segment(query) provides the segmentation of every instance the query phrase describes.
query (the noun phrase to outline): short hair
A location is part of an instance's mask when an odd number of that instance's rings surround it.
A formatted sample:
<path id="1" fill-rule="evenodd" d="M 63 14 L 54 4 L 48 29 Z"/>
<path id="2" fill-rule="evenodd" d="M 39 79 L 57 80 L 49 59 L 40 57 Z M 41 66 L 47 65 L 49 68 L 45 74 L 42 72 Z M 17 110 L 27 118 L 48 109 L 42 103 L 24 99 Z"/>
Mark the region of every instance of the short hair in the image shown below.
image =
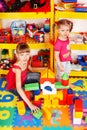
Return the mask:
<path id="1" fill-rule="evenodd" d="M 30 48 L 27 43 L 21 42 L 23 43 L 18 43 L 17 48 L 16 46 L 16 51 L 17 53 L 21 53 L 30 52 Z"/>
<path id="2" fill-rule="evenodd" d="M 56 24 L 58 28 L 62 25 L 69 25 L 70 27 L 70 33 L 73 27 L 73 22 L 67 19 L 62 19 L 60 20 L 59 21 L 54 24 Z"/>

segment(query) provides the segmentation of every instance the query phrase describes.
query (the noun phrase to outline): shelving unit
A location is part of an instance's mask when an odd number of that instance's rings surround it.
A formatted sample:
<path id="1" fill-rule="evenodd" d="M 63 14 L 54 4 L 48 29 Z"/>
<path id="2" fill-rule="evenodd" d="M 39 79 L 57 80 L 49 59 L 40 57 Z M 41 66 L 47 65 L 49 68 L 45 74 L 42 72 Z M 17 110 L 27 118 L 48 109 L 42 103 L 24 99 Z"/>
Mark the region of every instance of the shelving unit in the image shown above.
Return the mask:
<path id="1" fill-rule="evenodd" d="M 15 13 L 17 12 L 7 13 L 8 12 L 4 13 L 0 13 L 0 28 L 2 28 L 2 19 L 14 19 L 14 20 L 18 19 L 22 20 L 20 19 L 24 20 L 29 19 L 40 19 L 49 18 L 50 20 L 50 39 L 54 38 L 53 37 L 53 31 L 54 15 L 54 0 L 50 0 L 50 11 L 48 12 L 37 12 L 39 13 L 35 12 L 19 12 Z M 50 42 L 48 43 L 33 43 L 29 44 L 28 40 L 27 42 L 29 45 L 31 49 L 50 49 L 50 69 L 53 70 L 53 46 Z M 12 43 L 8 44 L 10 43 L 0 43 L 0 49 L 8 49 L 9 51 L 9 57 L 12 58 L 12 50 L 13 50 L 15 49 L 17 44 Z M 7 72 L 7 70 L 0 70 L 0 74 L 6 74 Z"/>
<path id="2" fill-rule="evenodd" d="M 57 11 L 56 9 L 55 14 L 55 22 L 59 20 L 58 19 L 64 18 L 71 19 L 83 19 L 87 20 L 87 13 L 77 12 L 70 12 L 66 11 L 68 12 Z M 71 49 L 72 50 L 87 50 L 87 45 L 81 44 L 72 44 L 70 45 Z M 87 77 L 87 71 L 83 72 L 85 71 L 71 71 L 70 76 L 81 76 L 79 77 L 83 76 L 81 77 Z M 55 28 L 55 40 L 57 37 L 57 31 Z"/>

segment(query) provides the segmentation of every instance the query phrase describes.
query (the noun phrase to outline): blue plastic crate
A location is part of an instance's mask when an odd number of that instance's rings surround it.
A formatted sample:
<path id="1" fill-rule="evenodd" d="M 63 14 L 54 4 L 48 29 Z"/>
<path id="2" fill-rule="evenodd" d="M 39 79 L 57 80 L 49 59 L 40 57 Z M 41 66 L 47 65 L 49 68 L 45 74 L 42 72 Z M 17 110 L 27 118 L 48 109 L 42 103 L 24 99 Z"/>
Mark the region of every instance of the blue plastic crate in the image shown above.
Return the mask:
<path id="1" fill-rule="evenodd" d="M 80 65 L 83 66 L 87 66 L 87 62 L 84 61 L 83 58 L 84 55 L 78 55 L 78 58 L 77 58 Z"/>
<path id="2" fill-rule="evenodd" d="M 75 12 L 87 12 L 87 4 L 85 3 L 77 3 L 75 7 Z"/>
<path id="3" fill-rule="evenodd" d="M 20 20 L 18 21 L 13 21 L 11 25 L 11 31 L 12 35 L 15 35 L 13 36 L 18 35 L 20 36 L 21 35 L 25 35 L 26 31 L 26 21 Z"/>

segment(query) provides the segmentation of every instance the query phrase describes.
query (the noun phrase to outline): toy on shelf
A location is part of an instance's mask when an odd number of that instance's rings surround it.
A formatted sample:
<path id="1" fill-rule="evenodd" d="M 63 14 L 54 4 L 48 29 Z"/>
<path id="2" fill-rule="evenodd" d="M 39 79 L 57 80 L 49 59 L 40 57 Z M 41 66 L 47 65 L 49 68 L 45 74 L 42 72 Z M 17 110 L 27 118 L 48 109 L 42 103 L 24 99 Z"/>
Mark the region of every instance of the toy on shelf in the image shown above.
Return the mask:
<path id="1" fill-rule="evenodd" d="M 0 29 L 0 43 L 10 43 L 11 39 L 11 32 L 10 28 L 5 28 L 7 29 Z"/>
<path id="2" fill-rule="evenodd" d="M 25 37 L 26 29 L 26 21 L 20 20 L 12 22 L 11 27 L 12 38 L 12 42 L 15 42 L 13 43 L 18 42 L 26 42 L 26 35 Z"/>
<path id="3" fill-rule="evenodd" d="M 7 4 L 3 1 L 5 0 L 0 0 L 0 12 L 5 12 L 7 8 L 6 5 Z"/>
<path id="4" fill-rule="evenodd" d="M 87 66 L 87 55 L 78 55 L 78 61 L 81 66 Z"/>
<path id="5" fill-rule="evenodd" d="M 75 6 L 75 11 L 78 12 L 87 12 L 87 3 L 77 3 Z"/>
<path id="6" fill-rule="evenodd" d="M 38 53 L 37 55 L 33 55 L 31 59 L 31 66 L 34 67 L 49 67 L 50 61 L 49 60 L 50 50 L 48 49 L 43 49 L 45 50 L 41 49 Z"/>
<path id="7" fill-rule="evenodd" d="M 30 0 L 31 7 L 35 9 L 43 6 L 46 4 L 46 0 Z"/>
<path id="8" fill-rule="evenodd" d="M 44 10 L 45 8 L 48 12 L 50 9 L 51 8 L 47 6 L 49 6 L 49 0 L 48 1 L 44 0 L 14 0 L 10 1 L 12 0 L 7 1 L 5 0 L 6 6 L 7 7 L 6 11 L 9 12 L 31 12 L 38 11 L 39 13 L 39 10 L 42 12 L 46 11 Z"/>

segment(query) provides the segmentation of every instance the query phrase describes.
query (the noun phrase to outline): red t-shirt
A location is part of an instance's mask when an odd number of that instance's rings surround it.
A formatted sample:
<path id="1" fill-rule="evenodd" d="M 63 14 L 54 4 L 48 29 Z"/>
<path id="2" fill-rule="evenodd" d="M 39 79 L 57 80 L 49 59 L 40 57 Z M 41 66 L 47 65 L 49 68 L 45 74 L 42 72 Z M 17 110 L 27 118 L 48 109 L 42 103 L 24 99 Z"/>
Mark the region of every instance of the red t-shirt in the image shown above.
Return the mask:
<path id="1" fill-rule="evenodd" d="M 71 60 L 71 56 L 69 55 L 68 57 L 64 58 L 63 55 L 68 53 L 69 52 L 70 52 L 69 39 L 65 40 L 65 41 L 58 39 L 57 39 L 55 43 L 54 48 L 55 51 L 59 51 L 60 52 L 59 55 L 60 61 L 64 62 L 65 61 L 70 61 Z"/>
<path id="2" fill-rule="evenodd" d="M 15 65 L 13 65 L 12 69 L 11 67 L 7 75 L 6 76 L 7 83 L 6 90 L 15 89 L 16 89 L 16 77 L 14 71 L 13 73 L 13 68 L 20 69 L 21 71 L 21 81 L 22 85 L 24 85 L 26 78 L 28 70 L 26 67 L 26 69 L 22 71 L 20 67 Z"/>

